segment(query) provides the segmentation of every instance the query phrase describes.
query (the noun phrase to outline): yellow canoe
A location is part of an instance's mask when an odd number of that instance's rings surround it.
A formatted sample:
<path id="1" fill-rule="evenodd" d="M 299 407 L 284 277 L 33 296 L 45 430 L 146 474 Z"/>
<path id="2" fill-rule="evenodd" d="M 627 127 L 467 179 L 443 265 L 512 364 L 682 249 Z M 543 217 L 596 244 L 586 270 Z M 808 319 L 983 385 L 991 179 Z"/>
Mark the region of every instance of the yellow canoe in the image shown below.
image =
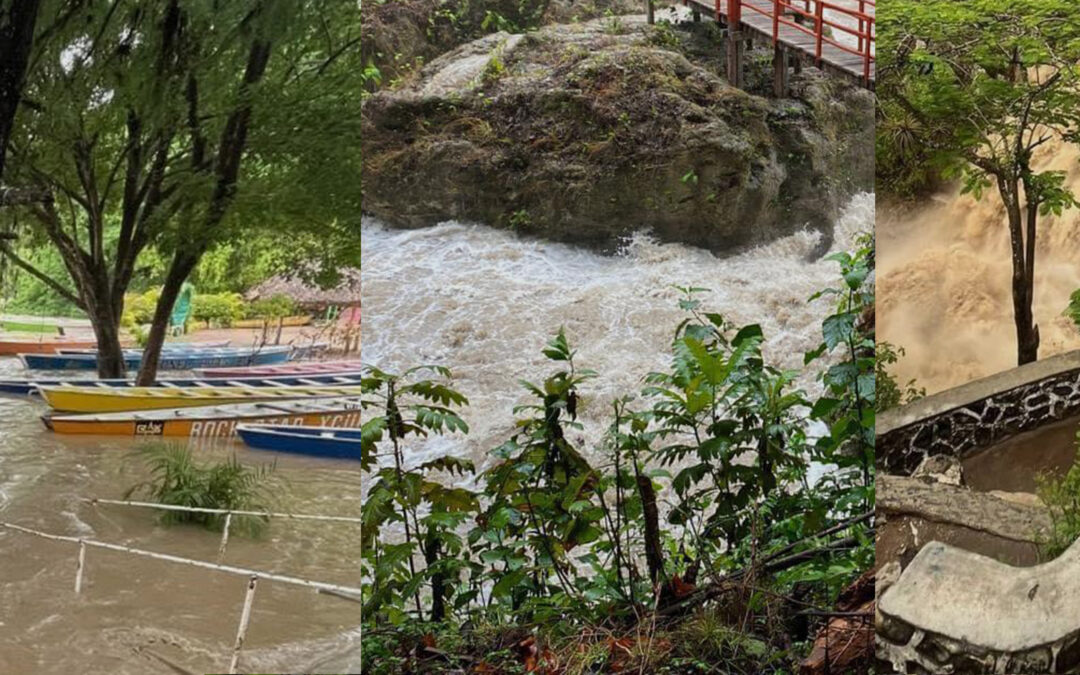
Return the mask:
<path id="1" fill-rule="evenodd" d="M 75 413 L 96 413 L 147 410 L 161 410 L 269 401 L 303 400 L 329 398 L 355 397 L 361 394 L 361 386 L 302 386 L 256 387 L 233 386 L 217 387 L 148 387 L 108 388 L 69 386 L 43 386 L 38 388 L 47 403 L 56 411 Z"/>

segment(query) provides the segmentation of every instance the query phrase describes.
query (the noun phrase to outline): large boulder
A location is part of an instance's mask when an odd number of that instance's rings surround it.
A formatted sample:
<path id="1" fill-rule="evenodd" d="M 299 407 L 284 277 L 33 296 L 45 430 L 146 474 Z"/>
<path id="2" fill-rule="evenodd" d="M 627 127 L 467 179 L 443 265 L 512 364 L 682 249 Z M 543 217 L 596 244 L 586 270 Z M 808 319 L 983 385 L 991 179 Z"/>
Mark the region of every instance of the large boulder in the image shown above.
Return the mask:
<path id="1" fill-rule="evenodd" d="M 720 55 L 724 47 L 711 24 L 694 25 L 687 34 L 666 24 L 647 26 L 641 17 L 622 17 L 549 27 L 522 35 L 496 33 L 465 45 L 429 63 L 409 85 L 372 95 L 363 104 L 364 171 L 363 194 L 365 211 L 396 227 L 416 228 L 451 219 L 474 221 L 564 241 L 610 248 L 635 230 L 650 228 L 660 237 L 722 251 L 759 243 L 808 227 L 828 234 L 841 204 L 853 191 L 871 188 L 873 177 L 873 97 L 867 92 L 809 70 L 792 81 L 792 99 L 770 100 L 733 88 L 718 74 L 717 61 L 695 56 L 705 51 Z"/>

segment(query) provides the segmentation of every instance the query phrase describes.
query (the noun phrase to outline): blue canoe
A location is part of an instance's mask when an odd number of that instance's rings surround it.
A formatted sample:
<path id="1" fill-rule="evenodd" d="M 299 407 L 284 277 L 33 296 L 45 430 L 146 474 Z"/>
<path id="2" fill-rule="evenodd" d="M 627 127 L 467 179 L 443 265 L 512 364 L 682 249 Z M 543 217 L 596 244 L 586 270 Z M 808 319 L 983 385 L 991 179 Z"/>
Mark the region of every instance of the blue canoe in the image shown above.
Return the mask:
<path id="1" fill-rule="evenodd" d="M 285 425 L 239 424 L 235 430 L 247 446 L 255 449 L 275 451 L 321 457 L 360 460 L 361 456 L 361 429 Z"/>
<path id="2" fill-rule="evenodd" d="M 199 368 L 267 365 L 283 363 L 290 359 L 292 348 L 288 346 L 268 347 L 257 350 L 246 348 L 199 349 L 193 350 L 170 350 L 162 352 L 159 364 L 160 370 L 191 370 Z M 19 354 L 18 357 L 26 368 L 32 370 L 93 370 L 97 368 L 97 354 Z M 129 370 L 139 369 L 142 359 L 142 352 L 124 353 L 125 367 Z"/>
<path id="3" fill-rule="evenodd" d="M 200 350 L 216 350 L 226 348 L 230 348 L 231 341 L 225 339 L 224 341 L 201 343 L 164 343 L 161 348 L 163 352 L 170 352 L 181 351 L 192 352 Z M 98 354 L 98 349 L 94 348 L 64 348 L 56 350 L 56 354 L 70 355 L 74 354 L 83 355 L 89 354 L 94 355 Z M 143 350 L 140 348 L 126 348 L 122 350 L 125 355 L 132 354 L 141 354 Z"/>
<path id="4" fill-rule="evenodd" d="M 227 378 L 164 378 L 156 380 L 152 386 L 185 388 L 235 386 L 257 387 L 302 386 L 355 386 L 361 384 L 361 372 L 349 372 L 303 375 L 282 375 Z M 37 386 L 59 386 L 115 388 L 124 388 L 136 386 L 133 379 L 0 379 L 0 395 L 33 396 L 38 395 Z"/>

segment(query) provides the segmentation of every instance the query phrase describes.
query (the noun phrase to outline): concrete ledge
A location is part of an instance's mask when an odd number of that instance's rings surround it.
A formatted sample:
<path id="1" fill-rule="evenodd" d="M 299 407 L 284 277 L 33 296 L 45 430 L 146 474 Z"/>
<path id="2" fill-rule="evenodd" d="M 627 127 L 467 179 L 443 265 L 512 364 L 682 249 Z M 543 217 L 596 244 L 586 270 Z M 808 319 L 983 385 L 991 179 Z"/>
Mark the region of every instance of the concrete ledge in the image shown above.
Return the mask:
<path id="1" fill-rule="evenodd" d="M 930 484 L 911 478 L 878 474 L 877 479 L 877 511 L 886 515 L 910 515 L 933 522 L 954 524 L 1017 542 L 1036 543 L 1050 531 L 1051 523 L 1049 512 L 1043 507 L 1007 501 L 989 493 L 976 492 L 965 488 L 939 484 Z"/>
<path id="2" fill-rule="evenodd" d="M 911 404 L 878 415 L 876 428 L 878 467 L 885 472 L 908 474 L 927 456 L 945 454 L 961 458 L 1022 432 L 1080 413 L 1080 351 L 1074 351 L 1020 367 L 924 398 Z"/>
<path id="3" fill-rule="evenodd" d="M 879 655 L 906 673 L 913 662 L 929 672 L 1046 673 L 1070 673 L 1080 667 L 1080 541 L 1054 561 L 1028 568 L 1014 567 L 934 541 L 923 548 L 895 583 L 881 595 L 878 610 Z"/>

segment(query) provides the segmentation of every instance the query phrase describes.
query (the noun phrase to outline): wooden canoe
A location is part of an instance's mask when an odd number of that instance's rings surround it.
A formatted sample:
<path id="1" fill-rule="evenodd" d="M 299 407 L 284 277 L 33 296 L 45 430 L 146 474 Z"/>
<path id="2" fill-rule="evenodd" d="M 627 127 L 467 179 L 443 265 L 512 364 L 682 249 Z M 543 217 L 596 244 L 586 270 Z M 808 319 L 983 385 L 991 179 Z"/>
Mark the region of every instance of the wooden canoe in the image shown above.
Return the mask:
<path id="1" fill-rule="evenodd" d="M 231 343 L 230 339 L 221 341 L 200 343 L 196 342 L 180 343 L 163 343 L 161 352 L 186 351 L 192 352 L 205 349 L 221 349 L 229 347 Z M 99 350 L 95 344 L 92 348 L 62 348 L 55 351 L 59 354 L 97 354 Z M 140 348 L 125 348 L 125 354 L 141 354 L 143 350 Z"/>
<path id="2" fill-rule="evenodd" d="M 246 319 L 232 322 L 231 327 L 239 329 L 260 329 L 265 326 L 276 328 L 279 324 L 279 319 Z M 280 325 L 284 327 L 293 327 L 306 326 L 312 322 L 313 317 L 309 315 L 299 315 L 282 318 Z"/>
<path id="3" fill-rule="evenodd" d="M 292 347 L 282 346 L 253 350 L 249 348 L 232 348 L 192 350 L 170 350 L 161 354 L 159 370 L 190 370 L 207 367 L 225 367 L 274 364 L 287 362 L 291 355 Z M 19 354 L 18 357 L 28 370 L 92 370 L 97 368 L 97 354 Z M 141 366 L 142 352 L 124 355 L 126 369 L 133 370 Z"/>
<path id="4" fill-rule="evenodd" d="M 26 354 L 54 354 L 63 349 L 85 349 L 96 348 L 97 344 L 96 339 L 47 338 L 39 340 L 8 340 L 0 341 L 0 356 L 14 356 L 21 353 Z"/>
<path id="5" fill-rule="evenodd" d="M 46 426 L 56 433 L 142 437 L 175 437 L 196 438 L 229 437 L 234 435 L 237 424 L 287 424 L 341 428 L 359 428 L 361 424 L 361 400 L 357 398 L 248 403 L 167 410 L 136 411 L 93 414 L 74 414 L 46 415 L 41 418 Z"/>
<path id="6" fill-rule="evenodd" d="M 256 449 L 323 457 L 361 460 L 361 430 L 336 428 L 287 425 L 241 424 L 236 426 L 236 431 L 247 446 Z"/>
<path id="7" fill-rule="evenodd" d="M 361 374 L 358 370 L 350 373 L 334 373 L 307 375 L 286 375 L 259 377 L 227 378 L 160 378 L 152 386 L 177 388 L 238 387 L 326 386 L 358 386 L 361 381 Z M 2 379 L 0 383 L 0 395 L 29 396 L 38 395 L 38 387 L 91 387 L 107 389 L 120 388 L 130 388 L 136 386 L 134 379 Z"/>
<path id="8" fill-rule="evenodd" d="M 42 397 L 56 411 L 76 413 L 97 413 L 127 411 L 172 409 L 263 401 L 278 401 L 304 399 L 355 397 L 361 394 L 361 386 L 300 386 L 264 387 L 222 387 L 200 388 L 141 387 L 107 389 L 94 387 L 44 386 L 38 388 Z"/>
<path id="9" fill-rule="evenodd" d="M 323 374 L 346 372 L 356 372 L 361 368 L 358 360 L 343 360 L 339 361 L 292 363 L 280 365 L 229 368 L 203 368 L 195 370 L 198 375 L 204 377 L 245 377 L 290 375 Z"/>

